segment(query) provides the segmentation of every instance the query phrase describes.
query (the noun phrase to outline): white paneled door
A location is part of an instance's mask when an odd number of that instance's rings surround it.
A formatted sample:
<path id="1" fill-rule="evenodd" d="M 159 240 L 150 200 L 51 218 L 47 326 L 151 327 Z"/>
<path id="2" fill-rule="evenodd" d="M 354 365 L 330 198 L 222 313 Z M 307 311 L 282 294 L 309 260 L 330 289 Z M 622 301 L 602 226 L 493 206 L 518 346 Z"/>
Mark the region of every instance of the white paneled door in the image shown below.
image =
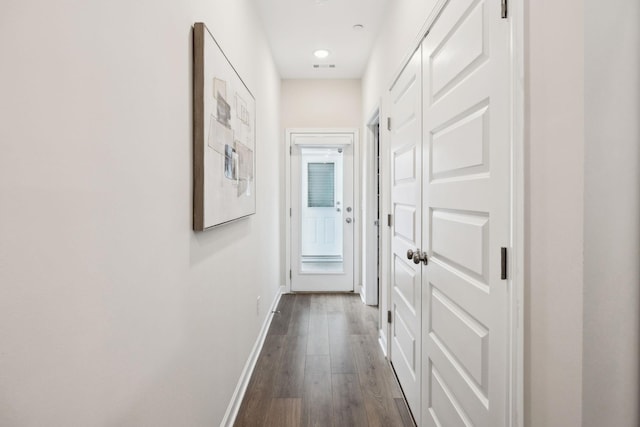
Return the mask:
<path id="1" fill-rule="evenodd" d="M 457 0 L 448 2 L 423 43 L 423 165 L 423 245 L 430 263 L 423 271 L 423 319 L 422 426 L 458 426 L 501 427 L 507 425 L 509 364 L 508 353 L 508 282 L 501 279 L 501 248 L 510 246 L 510 83 L 509 64 L 510 35 L 508 20 L 501 19 L 500 2 L 492 0 Z"/>
<path id="2" fill-rule="evenodd" d="M 393 365 L 411 410 L 417 419 L 420 415 L 421 343 L 422 294 L 421 281 L 421 262 L 416 257 L 417 264 L 413 262 L 414 251 L 421 246 L 421 175 L 422 132 L 421 117 L 421 50 L 418 48 L 391 90 L 391 163 L 392 213 L 391 308 L 392 315 L 390 360 Z"/>
<path id="3" fill-rule="evenodd" d="M 450 0 L 442 9 L 420 48 L 421 61 L 413 58 L 391 90 L 392 111 L 391 156 L 393 170 L 392 197 L 394 219 L 392 272 L 393 340 L 391 359 L 418 426 L 461 426 L 500 427 L 508 425 L 510 371 L 509 360 L 509 282 L 502 277 L 502 248 L 510 252 L 511 160 L 510 119 L 510 29 L 508 21 L 501 18 L 500 2 L 493 0 Z M 408 250 L 418 263 L 414 264 L 406 255 Z"/>
<path id="4" fill-rule="evenodd" d="M 355 135 L 351 133 L 321 132 L 310 133 L 302 132 L 290 134 L 291 150 L 291 291 L 354 291 L 354 231 L 355 211 L 353 202 L 354 184 L 353 152 Z"/>

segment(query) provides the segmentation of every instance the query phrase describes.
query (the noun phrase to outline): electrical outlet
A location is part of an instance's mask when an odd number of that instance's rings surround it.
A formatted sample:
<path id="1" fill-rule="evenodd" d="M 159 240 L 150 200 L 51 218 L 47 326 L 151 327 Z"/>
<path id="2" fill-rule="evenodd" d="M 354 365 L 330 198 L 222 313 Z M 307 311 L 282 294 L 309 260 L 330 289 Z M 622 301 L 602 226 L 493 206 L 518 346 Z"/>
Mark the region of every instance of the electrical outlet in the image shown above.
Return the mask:
<path id="1" fill-rule="evenodd" d="M 256 314 L 259 315 L 260 313 L 260 296 L 257 297 L 256 308 Z"/>

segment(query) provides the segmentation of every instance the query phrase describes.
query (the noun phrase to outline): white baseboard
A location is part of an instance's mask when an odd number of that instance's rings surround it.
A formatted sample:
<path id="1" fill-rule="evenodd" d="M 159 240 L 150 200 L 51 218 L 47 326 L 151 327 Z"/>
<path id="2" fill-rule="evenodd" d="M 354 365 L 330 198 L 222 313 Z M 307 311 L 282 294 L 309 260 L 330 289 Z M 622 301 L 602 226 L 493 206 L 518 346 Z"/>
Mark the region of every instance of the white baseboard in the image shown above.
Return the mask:
<path id="1" fill-rule="evenodd" d="M 365 305 L 376 306 L 379 304 L 377 293 L 377 287 L 374 294 L 373 290 L 368 289 L 366 284 L 362 284 L 357 286 L 357 291 L 360 295 L 362 301 Z"/>
<path id="2" fill-rule="evenodd" d="M 243 399 L 252 374 L 255 368 L 257 360 L 262 348 L 273 317 L 273 312 L 277 306 L 285 286 L 280 286 L 269 310 L 256 341 L 243 370 L 226 412 L 220 425 L 222 427 L 232 427 L 235 421 Z"/>
<path id="3" fill-rule="evenodd" d="M 388 357 L 387 352 L 387 341 L 385 335 L 379 329 L 379 337 L 378 341 L 385 357 Z"/>

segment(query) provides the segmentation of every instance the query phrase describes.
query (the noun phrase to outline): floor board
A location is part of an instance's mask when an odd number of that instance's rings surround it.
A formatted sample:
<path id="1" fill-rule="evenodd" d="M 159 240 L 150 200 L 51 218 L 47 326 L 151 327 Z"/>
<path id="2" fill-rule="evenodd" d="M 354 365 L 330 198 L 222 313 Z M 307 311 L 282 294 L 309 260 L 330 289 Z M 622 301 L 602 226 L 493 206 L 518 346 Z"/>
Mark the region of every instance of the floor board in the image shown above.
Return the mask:
<path id="1" fill-rule="evenodd" d="M 272 427 L 301 427 L 301 411 L 302 399 L 298 398 L 275 398 L 271 400 L 271 404 L 265 422 L 265 426 Z"/>
<path id="2" fill-rule="evenodd" d="M 302 396 L 302 392 L 304 383 L 304 375 L 305 371 L 308 336 L 304 335 L 286 336 L 281 359 L 275 378 L 275 382 L 272 386 L 274 390 L 273 396 L 283 398 L 289 397 L 293 398 Z"/>
<path id="3" fill-rule="evenodd" d="M 333 416 L 332 391 L 332 383 L 329 375 L 316 372 L 312 372 L 307 375 L 305 379 L 305 393 L 303 399 L 302 425 L 310 427 L 328 427 L 332 425 L 331 421 Z"/>
<path id="4" fill-rule="evenodd" d="M 333 421 L 335 426 L 341 426 L 365 427 L 369 425 L 368 422 L 361 389 L 357 374 L 332 374 L 332 385 L 334 414 Z"/>
<path id="5" fill-rule="evenodd" d="M 393 396 L 388 384 L 385 374 L 388 369 L 380 368 L 384 366 L 384 358 L 381 353 L 369 351 L 376 343 L 376 339 L 369 335 L 351 336 L 353 350 L 356 363 L 357 371 L 363 393 L 364 402 L 370 426 L 383 427 L 400 427 L 404 424 L 401 416 L 397 409 Z"/>
<path id="6" fill-rule="evenodd" d="M 309 318 L 309 326 L 307 350 L 307 354 L 314 355 L 329 355 L 329 332 L 328 319 L 326 311 L 318 311 L 314 312 L 314 306 L 312 303 L 311 308 L 311 312 Z"/>
<path id="7" fill-rule="evenodd" d="M 377 308 L 364 305 L 357 294 L 288 294 L 282 296 L 248 387 L 235 423 L 236 427 L 255 426 L 380 427 L 414 427 L 413 423 L 391 368 L 381 351 L 377 338 Z"/>
<path id="8" fill-rule="evenodd" d="M 310 304 L 312 295 L 307 294 L 295 295 L 288 294 L 281 297 L 282 298 L 290 299 L 294 302 L 293 307 L 292 315 L 289 320 L 288 329 L 288 335 L 307 335 L 309 330 Z"/>

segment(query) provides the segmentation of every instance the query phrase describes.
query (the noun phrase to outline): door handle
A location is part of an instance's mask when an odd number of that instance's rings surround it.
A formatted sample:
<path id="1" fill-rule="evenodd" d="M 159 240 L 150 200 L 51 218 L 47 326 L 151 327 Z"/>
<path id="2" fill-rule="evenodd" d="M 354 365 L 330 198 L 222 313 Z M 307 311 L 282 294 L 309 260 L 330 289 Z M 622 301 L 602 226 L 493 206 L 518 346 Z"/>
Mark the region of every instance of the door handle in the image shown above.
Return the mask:
<path id="1" fill-rule="evenodd" d="M 407 259 L 411 260 L 412 258 L 413 260 L 414 252 L 412 249 L 410 249 L 408 250 L 407 251 Z"/>
<path id="2" fill-rule="evenodd" d="M 414 264 L 419 264 L 421 261 L 424 265 L 428 265 L 428 261 L 426 252 L 421 252 L 418 250 L 419 251 L 415 253 L 413 259 Z"/>
<path id="3" fill-rule="evenodd" d="M 352 220 L 351 218 L 346 218 L 345 222 L 349 224 L 353 221 Z"/>
<path id="4" fill-rule="evenodd" d="M 420 249 L 416 249 L 416 251 L 414 252 L 410 250 L 407 253 L 408 258 L 413 260 L 414 264 L 420 264 L 421 261 L 424 265 L 428 265 L 428 261 L 427 254 L 426 252 L 421 252 Z M 413 257 L 409 257 L 409 252 L 411 252 Z"/>

